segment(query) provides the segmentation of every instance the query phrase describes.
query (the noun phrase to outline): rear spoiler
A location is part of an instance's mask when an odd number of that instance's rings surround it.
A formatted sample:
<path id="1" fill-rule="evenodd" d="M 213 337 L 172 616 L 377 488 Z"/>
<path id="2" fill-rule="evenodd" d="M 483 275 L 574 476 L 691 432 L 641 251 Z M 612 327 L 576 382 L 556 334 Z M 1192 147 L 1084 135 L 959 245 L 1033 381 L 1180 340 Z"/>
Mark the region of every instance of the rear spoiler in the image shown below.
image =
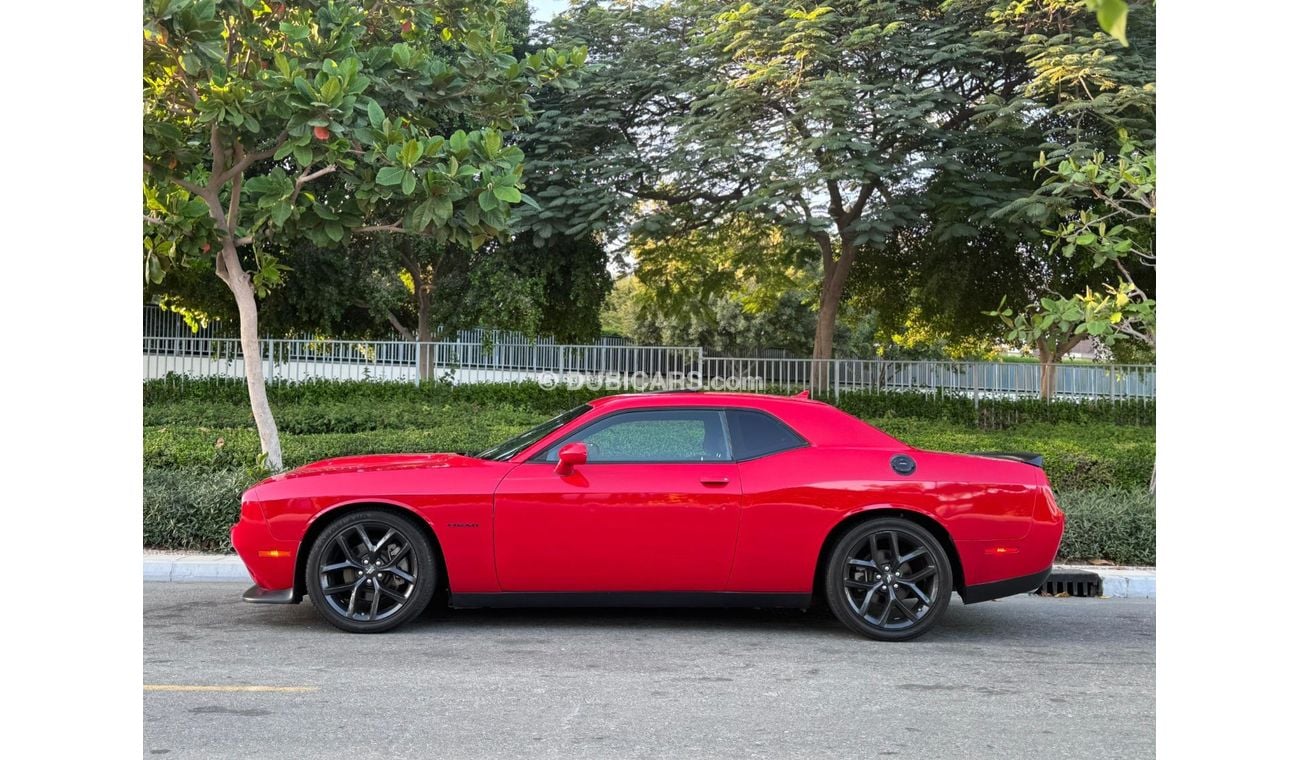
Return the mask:
<path id="1" fill-rule="evenodd" d="M 975 456 L 1004 459 L 1022 462 L 1043 469 L 1044 463 L 1042 454 L 1029 452 L 975 452 L 970 455 Z"/>

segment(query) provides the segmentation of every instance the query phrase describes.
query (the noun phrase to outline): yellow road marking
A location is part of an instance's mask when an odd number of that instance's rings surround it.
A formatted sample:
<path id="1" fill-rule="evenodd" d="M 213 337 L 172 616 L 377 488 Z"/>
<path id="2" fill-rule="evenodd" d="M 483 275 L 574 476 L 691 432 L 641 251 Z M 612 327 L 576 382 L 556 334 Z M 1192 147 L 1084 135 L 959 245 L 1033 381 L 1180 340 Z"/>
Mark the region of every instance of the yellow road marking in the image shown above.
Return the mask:
<path id="1" fill-rule="evenodd" d="M 254 685 L 188 685 L 166 684 L 144 684 L 144 691 L 169 692 L 309 692 L 316 691 L 318 687 L 310 686 L 276 686 Z"/>

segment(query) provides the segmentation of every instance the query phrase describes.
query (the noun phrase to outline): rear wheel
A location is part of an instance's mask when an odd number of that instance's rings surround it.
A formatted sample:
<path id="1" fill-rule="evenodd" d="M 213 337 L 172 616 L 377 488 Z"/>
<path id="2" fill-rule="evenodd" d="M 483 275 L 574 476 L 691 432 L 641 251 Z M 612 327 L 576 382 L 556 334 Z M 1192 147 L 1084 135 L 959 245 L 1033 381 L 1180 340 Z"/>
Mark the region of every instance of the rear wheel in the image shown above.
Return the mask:
<path id="1" fill-rule="evenodd" d="M 923 634 L 936 623 L 946 609 L 952 592 L 952 571 L 945 550 L 928 530 L 910 521 L 894 518 L 881 518 L 866 522 L 848 531 L 837 543 L 826 569 L 825 586 L 829 606 L 838 619 L 850 629 L 875 639 L 891 641 L 907 640 Z"/>
<path id="2" fill-rule="evenodd" d="M 379 632 L 392 629 L 419 615 L 429 603 L 437 584 L 437 563 L 430 543 L 416 523 L 410 518 L 383 511 L 363 511 L 344 516 L 327 526 L 312 545 L 306 564 L 306 585 L 314 607 L 327 621 L 341 629 L 356 633 Z"/>

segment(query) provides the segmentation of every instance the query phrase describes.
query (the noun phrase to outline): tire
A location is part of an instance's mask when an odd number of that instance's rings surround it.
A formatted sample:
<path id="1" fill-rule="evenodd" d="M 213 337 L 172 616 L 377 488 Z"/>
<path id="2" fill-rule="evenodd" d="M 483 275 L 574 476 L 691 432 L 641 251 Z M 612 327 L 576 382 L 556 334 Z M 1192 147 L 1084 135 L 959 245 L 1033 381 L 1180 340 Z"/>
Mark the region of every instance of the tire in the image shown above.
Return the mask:
<path id="1" fill-rule="evenodd" d="M 933 534 L 918 524 L 899 518 L 878 518 L 863 523 L 851 529 L 837 541 L 825 571 L 824 582 L 828 604 L 835 616 L 849 629 L 871 638 L 884 641 L 903 641 L 922 635 L 938 622 L 948 605 L 952 591 L 952 569 L 947 554 Z"/>
<path id="2" fill-rule="evenodd" d="M 343 630 L 354 633 L 376 633 L 393 629 L 420 615 L 430 602 L 438 584 L 438 565 L 432 545 L 414 519 L 389 512 L 367 510 L 346 515 L 330 522 L 313 543 L 305 565 L 306 587 L 314 608 L 326 621 Z"/>

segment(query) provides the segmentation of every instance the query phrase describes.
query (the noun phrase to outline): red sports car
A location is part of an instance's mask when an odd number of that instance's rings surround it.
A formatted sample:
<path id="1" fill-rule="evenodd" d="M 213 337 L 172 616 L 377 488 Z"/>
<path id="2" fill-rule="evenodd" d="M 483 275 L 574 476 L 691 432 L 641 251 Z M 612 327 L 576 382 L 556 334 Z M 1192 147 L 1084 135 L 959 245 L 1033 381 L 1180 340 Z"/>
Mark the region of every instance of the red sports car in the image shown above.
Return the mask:
<path id="1" fill-rule="evenodd" d="M 250 602 L 297 603 L 307 594 L 325 620 L 349 632 L 387 631 L 419 615 L 440 588 L 455 608 L 558 605 L 808 607 L 821 595 L 848 628 L 878 640 L 915 638 L 938 622 L 955 590 L 967 604 L 1034 590 L 1048 575 L 1065 523 L 1037 457 L 1029 454 L 958 455 L 914 449 L 833 406 L 805 398 L 732 393 L 671 392 L 611 396 L 580 406 L 477 455 L 429 454 L 354 456 L 325 460 L 267 479 L 246 491 L 231 540 L 256 583 L 243 597 Z"/>

